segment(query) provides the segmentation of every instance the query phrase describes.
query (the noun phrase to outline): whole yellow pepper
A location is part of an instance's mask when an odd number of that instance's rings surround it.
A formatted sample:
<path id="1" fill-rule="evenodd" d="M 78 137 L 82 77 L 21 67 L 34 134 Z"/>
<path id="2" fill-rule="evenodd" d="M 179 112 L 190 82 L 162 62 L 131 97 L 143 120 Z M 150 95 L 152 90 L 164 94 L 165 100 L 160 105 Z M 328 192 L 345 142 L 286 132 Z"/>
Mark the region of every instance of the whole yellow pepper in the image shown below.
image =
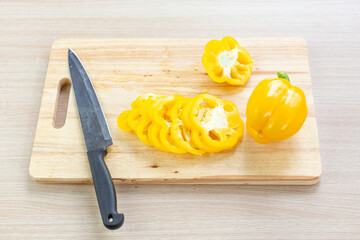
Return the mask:
<path id="1" fill-rule="evenodd" d="M 286 73 L 282 72 L 278 72 L 278 78 L 272 79 L 266 79 L 260 82 L 256 87 L 248 100 L 246 112 L 246 127 L 249 134 L 256 142 L 264 144 L 270 142 L 281 141 L 289 138 L 299 131 L 305 121 L 308 112 L 305 95 L 301 89 L 290 84 L 290 80 Z"/>

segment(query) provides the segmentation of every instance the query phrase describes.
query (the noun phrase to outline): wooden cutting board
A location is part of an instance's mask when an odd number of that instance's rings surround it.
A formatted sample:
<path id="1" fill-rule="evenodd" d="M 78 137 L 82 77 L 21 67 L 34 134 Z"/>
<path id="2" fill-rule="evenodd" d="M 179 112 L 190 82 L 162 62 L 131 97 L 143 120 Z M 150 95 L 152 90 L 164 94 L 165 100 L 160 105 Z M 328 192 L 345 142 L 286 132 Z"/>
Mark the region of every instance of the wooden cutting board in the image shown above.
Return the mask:
<path id="1" fill-rule="evenodd" d="M 115 183 L 197 183 L 220 184 L 293 184 L 304 185 L 317 183 L 321 174 L 321 163 L 307 48 L 305 41 L 297 38 L 249 38 L 238 40 L 241 46 L 246 48 L 254 60 L 254 70 L 247 84 L 242 87 L 216 83 L 210 80 L 201 62 L 204 46 L 211 39 L 61 39 L 53 43 L 50 56 L 30 165 L 30 174 L 35 181 L 55 183 L 91 183 L 91 175 L 77 111 L 74 93 L 71 87 L 67 58 L 67 48 L 72 48 L 81 59 L 92 80 L 112 134 L 114 145 L 108 148 L 108 154 L 105 160 Z M 206 92 L 237 103 L 241 116 L 245 123 L 245 112 L 247 101 L 254 88 L 262 79 L 276 77 L 277 71 L 284 71 L 288 73 L 293 84 L 303 89 L 307 98 L 309 111 L 307 120 L 301 130 L 294 136 L 286 141 L 261 145 L 252 140 L 246 131 L 242 141 L 236 148 L 208 156 L 195 156 L 188 154 L 180 155 L 162 152 L 144 144 L 132 132 L 123 132 L 118 129 L 116 119 L 121 112 L 130 108 L 130 103 L 143 93 L 154 93 L 168 95 L 177 94 L 188 97 Z"/>

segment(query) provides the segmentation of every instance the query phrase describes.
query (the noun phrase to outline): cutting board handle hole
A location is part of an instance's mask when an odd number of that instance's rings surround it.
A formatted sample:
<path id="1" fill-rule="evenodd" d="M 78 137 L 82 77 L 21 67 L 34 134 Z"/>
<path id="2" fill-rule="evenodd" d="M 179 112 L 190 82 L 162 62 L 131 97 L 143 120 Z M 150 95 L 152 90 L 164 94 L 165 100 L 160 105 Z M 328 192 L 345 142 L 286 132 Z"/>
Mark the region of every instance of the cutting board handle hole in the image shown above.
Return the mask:
<path id="1" fill-rule="evenodd" d="M 67 112 L 68 108 L 69 96 L 70 95 L 71 83 L 69 79 L 68 78 L 64 78 L 59 81 L 57 95 L 53 119 L 53 124 L 54 128 L 62 128 L 64 125 L 66 121 Z"/>

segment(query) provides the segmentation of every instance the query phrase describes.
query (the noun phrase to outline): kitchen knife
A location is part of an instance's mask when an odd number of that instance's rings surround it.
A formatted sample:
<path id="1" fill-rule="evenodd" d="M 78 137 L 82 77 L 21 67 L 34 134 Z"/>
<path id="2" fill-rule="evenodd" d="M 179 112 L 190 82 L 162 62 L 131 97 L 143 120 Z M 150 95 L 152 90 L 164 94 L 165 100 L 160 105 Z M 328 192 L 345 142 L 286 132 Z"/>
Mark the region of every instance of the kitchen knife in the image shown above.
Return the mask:
<path id="1" fill-rule="evenodd" d="M 104 161 L 104 157 L 107 153 L 107 147 L 113 144 L 106 120 L 92 83 L 85 69 L 76 54 L 69 48 L 68 53 L 68 61 L 71 79 L 74 91 L 84 139 L 96 194 L 101 215 L 104 226 L 113 230 L 121 227 L 124 221 L 124 215 L 117 212 L 117 202 L 115 189 L 108 169 Z"/>

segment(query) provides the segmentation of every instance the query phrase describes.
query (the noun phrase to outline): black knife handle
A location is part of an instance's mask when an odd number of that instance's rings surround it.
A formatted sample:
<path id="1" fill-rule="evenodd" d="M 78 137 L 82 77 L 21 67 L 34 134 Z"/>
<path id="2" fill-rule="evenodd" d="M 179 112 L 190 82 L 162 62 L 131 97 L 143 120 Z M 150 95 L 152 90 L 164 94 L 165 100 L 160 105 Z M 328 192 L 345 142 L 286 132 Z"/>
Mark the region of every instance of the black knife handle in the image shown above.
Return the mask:
<path id="1" fill-rule="evenodd" d="M 106 165 L 104 161 L 104 157 L 107 153 L 106 147 L 105 149 L 101 149 L 95 150 L 88 152 L 88 157 L 92 174 L 93 181 L 103 223 L 106 228 L 113 230 L 120 228 L 123 224 L 124 220 L 124 216 L 121 212 L 120 215 L 117 211 L 117 202 L 115 189 L 112 181 L 111 176 Z"/>

